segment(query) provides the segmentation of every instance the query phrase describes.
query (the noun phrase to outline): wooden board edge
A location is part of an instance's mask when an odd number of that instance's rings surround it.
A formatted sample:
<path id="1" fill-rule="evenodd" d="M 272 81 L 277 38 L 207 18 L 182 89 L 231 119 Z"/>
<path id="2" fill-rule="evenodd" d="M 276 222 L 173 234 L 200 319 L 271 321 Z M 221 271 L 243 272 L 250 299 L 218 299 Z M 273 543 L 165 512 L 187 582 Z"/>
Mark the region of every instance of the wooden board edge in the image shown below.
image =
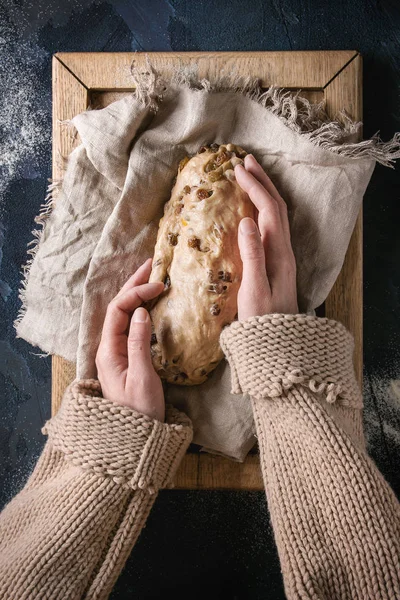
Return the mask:
<path id="1" fill-rule="evenodd" d="M 351 62 L 356 61 L 356 64 L 360 59 L 362 62 L 362 57 L 360 53 L 358 51 L 354 51 L 353 55 L 348 58 L 348 60 L 345 60 L 343 63 L 335 73 L 330 77 L 329 78 L 323 86 L 324 90 L 329 87 L 329 86 L 333 81 L 335 79 L 345 70 L 347 69 Z"/>
<path id="2" fill-rule="evenodd" d="M 243 463 L 236 462 L 221 456 L 217 456 L 207 453 L 194 454 L 186 454 L 178 469 L 173 481 L 173 489 L 179 490 L 186 489 L 213 490 L 252 491 L 263 491 L 264 489 L 259 459 L 258 455 L 248 455 Z"/>
<path id="3" fill-rule="evenodd" d="M 76 368 L 75 363 L 69 361 L 57 355 L 53 355 L 52 357 L 51 402 L 51 413 L 53 417 L 59 410 L 64 393 L 66 389 L 73 380 L 74 382 L 76 375 Z"/>
<path id="4" fill-rule="evenodd" d="M 134 60 L 138 63 L 145 65 L 148 58 L 157 69 L 163 70 L 163 74 L 168 77 L 176 65 L 191 62 L 198 64 L 200 78 L 206 77 L 202 65 L 211 59 L 219 61 L 223 64 L 233 58 L 235 61 L 244 60 L 248 57 L 260 61 L 259 69 L 264 72 L 260 74 L 247 73 L 252 76 L 260 76 L 262 87 L 268 87 L 272 84 L 276 84 L 273 73 L 274 65 L 273 61 L 281 60 L 283 65 L 287 60 L 286 55 L 290 53 L 290 66 L 298 61 L 300 65 L 307 62 L 307 68 L 291 69 L 291 79 L 281 83 L 281 87 L 301 89 L 317 89 L 322 88 L 351 60 L 356 56 L 357 50 L 324 51 L 313 50 L 309 51 L 257 51 L 211 52 L 205 51 L 191 52 L 134 52 L 126 53 L 94 52 L 70 53 L 60 52 L 55 55 L 84 85 L 90 89 L 115 90 L 120 89 L 133 90 L 134 86 L 130 76 L 130 66 Z M 99 61 L 113 65 L 109 76 L 106 69 L 99 67 Z M 305 74 L 311 80 L 306 84 L 295 78 L 301 75 L 303 78 Z M 121 74 L 116 76 L 116 65 L 122 68 Z M 322 58 L 324 66 L 325 74 L 319 70 Z M 99 73 L 102 78 L 101 84 L 97 79 Z"/>
<path id="5" fill-rule="evenodd" d="M 357 52 L 355 56 L 349 61 L 328 81 L 324 87 L 324 91 L 326 98 L 326 108 L 329 115 L 332 119 L 339 111 L 343 110 L 343 90 L 345 90 L 347 98 L 346 111 L 352 119 L 361 121 L 363 113 L 362 108 L 362 65 L 363 63 L 361 54 Z"/>
<path id="6" fill-rule="evenodd" d="M 354 229 L 341 271 L 325 303 L 326 317 L 335 318 L 344 324 L 354 336 L 355 347 L 354 356 L 354 364 L 357 378 L 362 390 L 363 372 L 363 313 L 362 309 L 363 299 L 363 236 L 362 213 L 361 209 Z M 361 121 L 363 116 L 362 107 L 362 56 L 358 54 L 349 64 L 337 74 L 325 89 L 326 108 L 329 115 L 333 117 L 344 108 L 343 103 L 344 89 L 347 97 L 346 111 L 354 120 Z"/>
<path id="7" fill-rule="evenodd" d="M 52 97 L 53 101 L 52 106 L 52 178 L 56 181 L 62 179 L 65 171 L 65 160 L 71 152 L 79 143 L 79 139 L 70 135 L 66 126 L 67 122 L 75 116 L 87 108 L 89 100 L 89 91 L 58 59 L 54 54 L 52 62 Z"/>
<path id="8" fill-rule="evenodd" d="M 77 80 L 80 85 L 88 90 L 88 86 L 84 83 L 78 75 L 78 74 L 73 71 L 69 66 L 69 65 L 64 62 L 61 56 L 62 53 L 55 53 L 52 58 L 53 72 L 54 75 L 54 69 L 61 68 L 65 69 L 67 71 Z M 58 66 L 57 63 L 61 63 Z"/>
<path id="9" fill-rule="evenodd" d="M 66 159 L 74 148 L 79 144 L 79 140 L 69 134 L 67 125 L 62 123 L 71 119 L 77 114 L 86 109 L 89 101 L 88 91 L 64 65 L 58 60 L 57 55 L 53 55 L 52 64 L 52 173 L 53 182 L 63 179 L 66 165 Z M 66 388 L 75 377 L 75 365 L 58 356 L 52 356 L 52 384 L 51 405 L 52 415 L 56 414 L 60 406 L 62 397 Z"/>

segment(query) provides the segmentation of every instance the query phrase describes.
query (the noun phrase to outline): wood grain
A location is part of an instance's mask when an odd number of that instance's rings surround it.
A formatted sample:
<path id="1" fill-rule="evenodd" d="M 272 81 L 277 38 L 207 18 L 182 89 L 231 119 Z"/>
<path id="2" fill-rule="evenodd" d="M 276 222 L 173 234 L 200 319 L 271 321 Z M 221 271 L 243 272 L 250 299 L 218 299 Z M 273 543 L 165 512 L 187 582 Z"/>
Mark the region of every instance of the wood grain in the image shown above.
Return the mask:
<path id="1" fill-rule="evenodd" d="M 237 463 L 223 457 L 215 456 L 205 453 L 198 454 L 188 453 L 181 465 L 175 477 L 174 484 L 174 489 L 216 489 L 235 490 L 239 489 L 255 491 L 263 489 L 260 465 L 258 455 L 249 455 L 244 463 Z"/>
<path id="2" fill-rule="evenodd" d="M 272 84 L 291 89 L 303 89 L 303 95 L 313 102 L 325 100 L 328 113 L 332 116 L 343 108 L 355 119 L 362 120 L 362 68 L 361 57 L 354 51 L 335 52 L 178 53 L 147 53 L 151 61 L 168 80 L 177 65 L 190 62 L 198 64 L 200 77 L 215 77 L 223 70 L 259 78 L 264 88 Z M 94 107 L 101 108 L 134 89 L 130 71 L 133 58 L 144 67 L 147 56 L 143 53 L 58 53 L 53 59 L 53 179 L 62 178 L 64 165 L 59 156 L 67 156 L 79 141 L 69 135 L 67 128 L 59 123 L 86 109 L 89 103 Z M 249 455 L 244 463 L 237 463 L 224 458 L 203 453 L 188 453 L 180 466 L 174 482 L 175 489 L 228 489 L 263 490 L 258 455 Z M 326 315 L 344 323 L 354 335 L 356 343 L 355 366 L 360 383 L 362 378 L 362 219 L 360 214 L 349 246 L 341 273 L 325 304 Z M 65 388 L 75 378 L 75 366 L 60 357 L 53 357 L 52 414 L 58 411 Z"/>
<path id="3" fill-rule="evenodd" d="M 52 123 L 52 176 L 55 181 L 63 178 L 65 167 L 65 162 L 62 157 L 67 157 L 70 153 L 79 143 L 79 139 L 71 134 L 65 121 L 72 119 L 75 115 L 85 110 L 89 103 L 89 96 L 88 89 L 79 82 L 74 75 L 69 72 L 56 58 L 53 58 L 52 65 L 52 90 L 53 94 Z"/>
<path id="4" fill-rule="evenodd" d="M 56 414 L 59 409 L 64 392 L 66 388 L 76 377 L 76 370 L 75 363 L 70 362 L 59 356 L 52 356 L 52 415 Z"/>
<path id="5" fill-rule="evenodd" d="M 80 142 L 78 137 L 71 134 L 65 121 L 72 119 L 75 115 L 85 110 L 89 103 L 89 96 L 88 89 L 78 81 L 76 77 L 55 57 L 53 57 L 52 68 L 53 115 L 52 124 L 52 178 L 57 181 L 63 179 L 66 163 L 64 159 Z M 58 356 L 53 356 L 52 361 L 52 415 L 58 411 L 65 389 L 75 377 L 75 365 Z"/>
<path id="6" fill-rule="evenodd" d="M 362 309 L 363 301 L 362 247 L 363 243 L 362 228 L 362 209 L 356 223 L 341 271 L 325 303 L 325 312 L 327 317 L 334 318 L 340 321 L 352 332 L 355 341 L 354 364 L 358 380 L 362 389 L 363 359 L 363 313 Z M 332 117 L 344 108 L 352 118 L 358 121 L 362 120 L 362 57 L 358 54 L 325 88 L 326 111 Z"/>
<path id="7" fill-rule="evenodd" d="M 74 73 L 88 89 L 114 90 L 132 89 L 131 65 L 133 61 L 139 66 L 146 66 L 147 55 L 156 69 L 162 73 L 166 80 L 170 79 L 174 70 L 177 66 L 190 64 L 197 65 L 199 77 L 217 78 L 223 73 L 233 73 L 258 78 L 263 88 L 274 84 L 289 88 L 323 88 L 329 80 L 335 77 L 336 73 L 356 55 L 356 50 L 339 51 L 267 52 L 208 52 L 112 53 L 57 53 L 57 58 Z"/>

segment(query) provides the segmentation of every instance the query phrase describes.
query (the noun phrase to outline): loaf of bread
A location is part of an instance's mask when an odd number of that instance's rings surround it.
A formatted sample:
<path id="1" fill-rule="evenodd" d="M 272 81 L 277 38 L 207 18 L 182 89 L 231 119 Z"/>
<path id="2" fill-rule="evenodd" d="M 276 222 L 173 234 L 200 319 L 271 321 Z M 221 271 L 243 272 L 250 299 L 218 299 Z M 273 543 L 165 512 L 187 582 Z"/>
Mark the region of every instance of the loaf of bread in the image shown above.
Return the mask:
<path id="1" fill-rule="evenodd" d="M 242 162 L 246 152 L 234 144 L 203 146 L 196 155 L 182 160 L 170 200 L 166 203 L 163 216 L 160 221 L 150 281 L 161 281 L 165 283 L 165 289 L 150 309 L 153 329 L 151 352 L 155 369 L 161 377 L 172 383 L 184 385 L 201 384 L 222 359 L 223 354 L 219 344 L 219 337 L 223 327 L 237 318 L 237 296 L 242 274 L 242 264 L 238 248 L 237 233 L 240 220 L 247 216 L 254 217 L 253 205 L 236 181 L 233 168 Z"/>

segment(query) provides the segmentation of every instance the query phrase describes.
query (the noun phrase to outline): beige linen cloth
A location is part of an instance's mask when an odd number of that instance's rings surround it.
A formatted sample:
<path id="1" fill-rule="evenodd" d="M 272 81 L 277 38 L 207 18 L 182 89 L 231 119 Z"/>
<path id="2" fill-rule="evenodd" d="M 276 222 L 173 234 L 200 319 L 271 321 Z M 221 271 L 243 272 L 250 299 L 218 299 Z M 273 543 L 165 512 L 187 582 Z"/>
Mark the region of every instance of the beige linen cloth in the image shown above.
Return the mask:
<path id="1" fill-rule="evenodd" d="M 23 307 L 16 323 L 17 335 L 47 352 L 77 362 L 77 378 L 96 377 L 95 357 L 107 305 L 128 278 L 146 258 L 152 256 L 164 203 L 168 200 L 179 162 L 184 156 L 196 153 L 200 146 L 214 142 L 238 144 L 255 155 L 274 182 L 288 204 L 293 244 L 298 270 L 299 310 L 311 311 L 324 302 L 340 270 L 365 190 L 377 161 L 387 165 L 400 155 L 398 135 L 385 145 L 377 138 L 356 143 L 359 126 L 343 116 L 341 121 L 329 122 L 322 107 L 277 89 L 261 92 L 256 81 L 242 81 L 234 75 L 217 82 L 197 81 L 194 73 L 181 69 L 167 86 L 149 65 L 147 73 L 133 72 L 137 87 L 135 92 L 101 110 L 88 110 L 71 120 L 83 143 L 70 154 L 61 192 L 49 199 L 38 218 L 43 228 L 36 233 L 37 243 L 28 262 L 22 292 Z M 166 386 L 166 399 L 189 415 L 194 422 L 194 441 L 205 449 L 242 461 L 255 442 L 251 405 L 246 396 L 232 395 L 229 365 L 223 361 L 204 385 L 192 387 Z"/>

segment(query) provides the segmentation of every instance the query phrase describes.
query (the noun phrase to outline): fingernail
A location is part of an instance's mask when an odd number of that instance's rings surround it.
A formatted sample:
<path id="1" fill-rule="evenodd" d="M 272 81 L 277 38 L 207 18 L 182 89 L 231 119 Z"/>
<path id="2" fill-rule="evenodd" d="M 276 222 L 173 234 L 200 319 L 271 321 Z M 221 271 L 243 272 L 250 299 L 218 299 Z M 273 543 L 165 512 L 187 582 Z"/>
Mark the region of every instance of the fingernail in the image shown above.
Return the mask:
<path id="1" fill-rule="evenodd" d="M 143 323 L 147 321 L 148 315 L 147 311 L 142 307 L 139 307 L 134 311 L 132 319 L 135 322 L 139 322 Z"/>
<path id="2" fill-rule="evenodd" d="M 254 221 L 249 217 L 245 217 L 247 218 L 243 218 L 240 222 L 240 232 L 246 235 L 257 233 L 257 227 Z"/>

